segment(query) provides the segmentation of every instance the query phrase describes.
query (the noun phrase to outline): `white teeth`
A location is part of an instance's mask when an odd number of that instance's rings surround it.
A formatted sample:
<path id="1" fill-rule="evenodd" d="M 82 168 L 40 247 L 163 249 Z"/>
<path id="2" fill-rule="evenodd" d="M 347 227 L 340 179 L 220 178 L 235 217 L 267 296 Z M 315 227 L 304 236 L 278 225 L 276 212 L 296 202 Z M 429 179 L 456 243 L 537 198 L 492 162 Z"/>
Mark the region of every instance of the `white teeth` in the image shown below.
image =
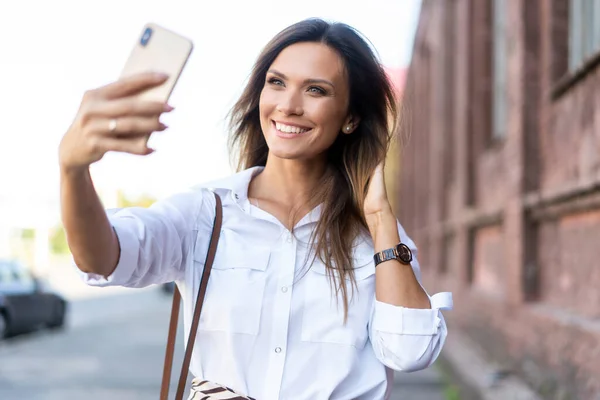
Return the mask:
<path id="1" fill-rule="evenodd" d="M 285 125 L 280 123 L 276 122 L 276 129 L 282 132 L 289 133 L 294 133 L 298 134 L 303 133 L 309 130 L 310 129 L 304 129 L 297 127 Z"/>

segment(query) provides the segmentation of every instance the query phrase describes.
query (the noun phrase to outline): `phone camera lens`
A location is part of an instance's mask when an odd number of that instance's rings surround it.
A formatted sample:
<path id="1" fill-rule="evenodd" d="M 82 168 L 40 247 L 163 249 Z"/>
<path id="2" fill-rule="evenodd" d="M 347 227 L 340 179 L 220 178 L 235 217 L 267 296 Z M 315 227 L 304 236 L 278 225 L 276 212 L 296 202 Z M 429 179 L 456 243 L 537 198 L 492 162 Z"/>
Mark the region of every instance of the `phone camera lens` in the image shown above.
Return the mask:
<path id="1" fill-rule="evenodd" d="M 140 42 L 142 46 L 146 46 L 150 39 L 152 35 L 153 30 L 149 27 L 147 28 L 146 28 L 140 40 Z"/>

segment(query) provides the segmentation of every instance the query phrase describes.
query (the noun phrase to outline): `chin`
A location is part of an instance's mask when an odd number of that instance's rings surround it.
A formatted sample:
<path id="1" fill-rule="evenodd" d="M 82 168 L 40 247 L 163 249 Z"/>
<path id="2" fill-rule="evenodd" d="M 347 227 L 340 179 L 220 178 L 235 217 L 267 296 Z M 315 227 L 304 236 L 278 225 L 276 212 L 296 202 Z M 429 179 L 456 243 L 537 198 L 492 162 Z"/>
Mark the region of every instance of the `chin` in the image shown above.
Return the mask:
<path id="1" fill-rule="evenodd" d="M 269 149 L 269 153 L 273 156 L 277 158 L 289 160 L 293 160 L 306 158 L 306 154 L 298 149 L 286 149 L 275 147 Z"/>

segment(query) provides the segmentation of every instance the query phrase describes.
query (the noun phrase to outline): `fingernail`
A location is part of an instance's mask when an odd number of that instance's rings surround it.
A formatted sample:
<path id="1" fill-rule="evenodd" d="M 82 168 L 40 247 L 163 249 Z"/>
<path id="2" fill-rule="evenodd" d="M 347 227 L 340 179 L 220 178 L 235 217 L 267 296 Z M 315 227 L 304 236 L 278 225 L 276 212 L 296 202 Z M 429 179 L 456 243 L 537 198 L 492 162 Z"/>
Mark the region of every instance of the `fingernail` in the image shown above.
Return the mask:
<path id="1" fill-rule="evenodd" d="M 160 125 L 159 130 L 162 131 L 166 130 L 169 127 L 163 123 L 160 123 Z"/>
<path id="2" fill-rule="evenodd" d="M 171 106 L 167 104 L 165 104 L 163 108 L 163 109 L 165 112 L 169 112 L 175 109 Z"/>
<path id="3" fill-rule="evenodd" d="M 163 80 L 168 78 L 169 77 L 168 74 L 159 72 L 155 72 L 153 75 L 156 80 Z"/>

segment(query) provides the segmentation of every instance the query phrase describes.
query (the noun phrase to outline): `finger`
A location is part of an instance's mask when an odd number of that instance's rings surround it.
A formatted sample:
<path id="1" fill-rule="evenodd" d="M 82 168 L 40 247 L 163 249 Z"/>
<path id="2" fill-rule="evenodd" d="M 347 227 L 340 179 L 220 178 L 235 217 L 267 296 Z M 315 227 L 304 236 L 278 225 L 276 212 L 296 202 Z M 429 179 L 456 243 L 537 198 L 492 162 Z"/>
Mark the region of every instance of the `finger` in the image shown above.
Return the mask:
<path id="1" fill-rule="evenodd" d="M 166 74 L 151 72 L 143 73 L 132 75 L 128 77 L 122 78 L 117 81 L 100 88 L 96 90 L 97 94 L 102 97 L 108 99 L 113 99 L 133 95 L 145 90 L 158 86 L 163 83 L 169 78 Z"/>
<path id="2" fill-rule="evenodd" d="M 91 130 L 104 136 L 134 136 L 147 135 L 153 132 L 163 131 L 168 127 L 157 119 L 159 118 L 143 117 L 122 117 L 124 118 L 106 119 L 95 119 L 91 124 Z"/>
<path id="3" fill-rule="evenodd" d="M 91 117 L 118 118 L 128 116 L 157 117 L 163 113 L 172 111 L 174 108 L 161 102 L 156 102 L 142 101 L 136 98 L 127 97 L 110 101 L 104 101 L 95 103 L 88 109 L 88 115 Z"/>
<path id="4" fill-rule="evenodd" d="M 122 138 L 107 137 L 102 139 L 102 145 L 105 152 L 111 151 L 127 153 L 137 155 L 148 155 L 155 151 L 147 146 L 149 135 L 136 137 Z"/>

